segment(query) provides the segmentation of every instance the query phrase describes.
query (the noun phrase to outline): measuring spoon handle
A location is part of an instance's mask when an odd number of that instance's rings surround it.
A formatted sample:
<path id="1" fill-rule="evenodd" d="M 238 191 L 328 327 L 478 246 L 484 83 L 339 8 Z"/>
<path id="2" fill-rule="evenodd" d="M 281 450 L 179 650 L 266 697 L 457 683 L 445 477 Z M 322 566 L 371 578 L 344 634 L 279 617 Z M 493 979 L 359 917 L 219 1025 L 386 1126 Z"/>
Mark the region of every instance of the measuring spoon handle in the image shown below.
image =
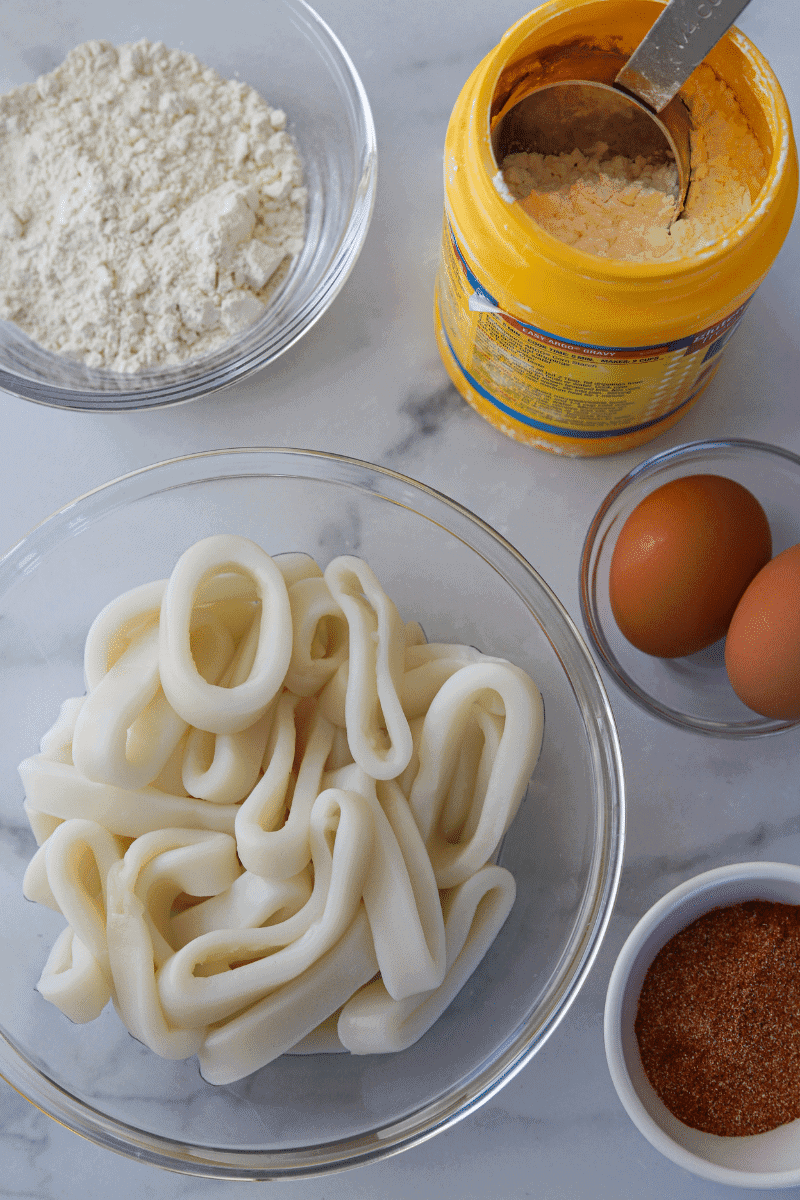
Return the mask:
<path id="1" fill-rule="evenodd" d="M 659 113 L 673 97 L 692 72 L 723 36 L 747 5 L 750 0 L 670 0 L 661 14 L 617 76 L 615 82 L 641 99 Z"/>

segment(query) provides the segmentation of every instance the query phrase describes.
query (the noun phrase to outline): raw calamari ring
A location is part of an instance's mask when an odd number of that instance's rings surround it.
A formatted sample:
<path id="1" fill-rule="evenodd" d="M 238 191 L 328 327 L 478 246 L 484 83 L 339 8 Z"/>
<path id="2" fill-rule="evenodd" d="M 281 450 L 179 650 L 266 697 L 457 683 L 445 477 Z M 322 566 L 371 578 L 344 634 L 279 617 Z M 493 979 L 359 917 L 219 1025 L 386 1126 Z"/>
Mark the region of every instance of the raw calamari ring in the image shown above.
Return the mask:
<path id="1" fill-rule="evenodd" d="M 85 696 L 66 699 L 62 704 L 56 722 L 43 736 L 40 742 L 40 751 L 42 756 L 53 761 L 73 764 L 72 744 L 76 722 L 81 709 L 85 700 Z"/>
<path id="2" fill-rule="evenodd" d="M 22 805 L 30 827 L 39 848 L 41 848 L 54 830 L 62 823 L 62 819 L 37 810 L 26 801 Z"/>
<path id="3" fill-rule="evenodd" d="M 438 987 L 445 974 L 445 934 L 441 905 L 431 864 L 405 797 L 393 781 L 381 781 L 378 785 L 358 767 L 354 765 L 336 772 L 333 785 L 363 795 L 370 805 L 375 823 L 375 834 L 370 863 L 363 887 L 363 898 L 372 934 L 381 976 L 390 995 L 397 1000 Z"/>
<path id="4" fill-rule="evenodd" d="M 348 626 L 341 608 L 334 599 L 324 578 L 311 577 L 296 581 L 288 590 L 293 624 L 293 650 L 285 685 L 291 692 L 303 697 L 315 694 L 326 684 L 348 655 Z"/>
<path id="5" fill-rule="evenodd" d="M 439 831 L 445 840 L 452 843 L 467 841 L 475 832 L 489 781 L 492 766 L 499 751 L 504 725 L 503 719 L 476 705 L 472 709 L 448 791 L 439 819 Z"/>
<path id="6" fill-rule="evenodd" d="M 298 1045 L 336 1011 L 364 984 L 373 978 L 378 968 L 367 918 L 362 904 L 348 929 L 336 943 L 300 974 L 240 1014 L 209 1031 L 198 1053 L 201 1075 L 210 1083 L 220 1085 L 232 1083 L 252 1073 Z M 314 1046 L 314 1052 L 320 1052 L 318 1040 Z M 337 1039 L 335 1048 L 342 1049 Z"/>
<path id="7" fill-rule="evenodd" d="M 57 719 L 53 725 L 42 737 L 40 743 L 41 758 L 54 762 L 72 766 L 72 741 L 77 717 L 85 700 L 84 696 L 66 699 L 62 704 Z M 25 802 L 23 807 L 38 847 L 42 847 L 54 830 L 62 823 L 61 818 L 37 811 Z"/>
<path id="8" fill-rule="evenodd" d="M 48 882 L 54 899 L 76 936 L 91 953 L 105 973 L 109 971 L 106 929 L 107 909 L 107 877 L 112 866 L 123 858 L 120 842 L 102 826 L 95 822 L 82 819 L 73 819 L 64 822 L 50 837 L 44 847 Z"/>
<path id="9" fill-rule="evenodd" d="M 448 646 L 444 647 L 427 643 L 424 648 L 415 645 L 412 652 L 406 651 L 405 670 L 402 678 L 400 696 L 404 713 L 409 721 L 426 713 L 435 696 L 445 681 L 468 663 L 480 661 L 483 657 L 479 652 L 469 647 Z M 436 652 L 449 649 L 449 654 Z"/>
<path id="10" fill-rule="evenodd" d="M 93 690 L 130 645 L 158 621 L 167 580 L 159 580 L 133 588 L 108 603 L 94 619 L 87 635 L 84 650 L 84 674 L 87 691 Z"/>
<path id="11" fill-rule="evenodd" d="M 165 767 L 188 726 L 170 705 L 161 687 L 159 671 L 159 629 L 153 623 L 132 641 L 88 694 L 77 716 L 72 739 L 72 762 L 87 779 L 135 791 L 152 783 Z M 227 629 L 211 615 L 194 615 L 191 633 L 191 646 L 202 677 L 212 682 L 217 680 L 233 654 L 233 640 Z"/>
<path id="12" fill-rule="evenodd" d="M 170 708 L 161 692 L 158 663 L 158 628 L 154 624 L 129 645 L 87 697 L 78 716 L 73 736 L 72 753 L 74 765 L 87 779 L 131 790 L 147 786 L 160 773 L 186 729 L 186 723 Z M 146 709 L 155 707 L 161 699 L 158 719 L 151 721 L 150 739 L 138 738 L 139 755 L 132 757 L 129 747 L 129 730 Z"/>
<path id="13" fill-rule="evenodd" d="M 502 660 L 486 659 L 463 667 L 443 684 L 425 716 L 419 750 L 420 767 L 410 792 L 410 804 L 432 862 L 439 889 L 455 887 L 487 863 L 496 850 L 519 807 L 540 752 L 543 732 L 543 705 L 539 691 L 525 672 Z M 474 705 L 482 703 L 487 694 L 499 696 L 505 711 L 503 731 L 471 833 L 463 840 L 454 844 L 446 840 L 440 822 L 462 742 Z"/>
<path id="14" fill-rule="evenodd" d="M 22 889 L 24 897 L 30 901 L 46 906 L 57 912 L 61 912 L 59 905 L 52 892 L 47 874 L 46 859 L 46 841 L 39 846 L 29 862 L 23 877 Z"/>
<path id="15" fill-rule="evenodd" d="M 153 922 L 139 891 L 149 892 L 154 880 L 145 874 L 148 864 L 175 849 L 192 848 L 188 856 L 174 858 L 167 868 L 167 876 L 174 872 L 173 886 L 182 891 L 184 882 L 196 883 L 196 875 L 192 868 L 192 858 L 200 862 L 205 886 L 221 884 L 220 890 L 230 885 L 235 856 L 234 839 L 192 830 L 162 830 L 137 838 L 120 862 L 111 868 L 108 877 L 108 914 L 107 931 L 109 959 L 114 986 L 114 1004 L 130 1034 L 163 1057 L 170 1059 L 188 1058 L 197 1052 L 203 1040 L 203 1030 L 176 1028 L 168 1022 L 161 1007 L 156 984 L 156 953 L 151 932 Z M 208 879 L 209 849 L 217 867 Z"/>
<path id="16" fill-rule="evenodd" d="M 203 1040 L 203 1029 L 177 1029 L 168 1023 L 161 1008 L 155 983 L 155 964 L 153 946 L 142 903 L 136 895 L 120 881 L 121 863 L 108 874 L 108 939 L 110 964 L 116 993 L 115 1008 L 130 1034 L 160 1056 L 171 1060 L 189 1058 L 198 1051 Z"/>
<path id="17" fill-rule="evenodd" d="M 259 778 L 273 715 L 270 707 L 267 712 L 247 729 L 234 734 L 212 734 L 195 728 L 189 731 L 182 767 L 182 782 L 188 794 L 215 804 L 237 804 L 250 795 Z"/>
<path id="18" fill-rule="evenodd" d="M 271 849 L 276 843 L 270 836 L 284 820 L 287 796 L 291 778 L 296 746 L 296 731 L 294 715 L 300 697 L 285 692 L 279 700 L 268 739 L 263 760 L 264 773 L 236 813 L 235 830 L 239 855 L 245 868 L 255 874 L 270 877 L 274 856 Z"/>
<path id="19" fill-rule="evenodd" d="M 238 876 L 227 890 L 199 902 L 172 916 L 169 921 L 169 931 L 166 940 L 178 950 L 199 936 L 221 929 L 254 928 L 284 921 L 293 916 L 307 904 L 312 892 L 311 871 L 306 868 L 295 876 L 282 881 L 268 880 L 247 871 Z"/>
<path id="20" fill-rule="evenodd" d="M 247 869 L 268 878 L 285 879 L 294 876 L 306 866 L 311 857 L 310 818 L 313 807 L 322 789 L 323 772 L 333 744 L 334 728 L 322 715 L 314 714 L 293 791 L 287 819 L 277 828 L 269 828 L 277 816 L 281 817 L 297 743 L 294 718 L 299 701 L 288 692 L 280 700 L 274 774 L 272 762 L 236 816 L 236 833 L 240 858 Z"/>
<path id="21" fill-rule="evenodd" d="M 332 560 L 325 571 L 325 579 L 332 594 L 346 616 L 349 628 L 350 653 L 346 700 L 346 723 L 348 740 L 353 758 L 368 774 L 377 779 L 393 778 L 404 770 L 411 756 L 412 746 L 411 734 L 398 694 L 403 676 L 406 641 L 405 627 L 395 606 L 365 562 L 352 556 L 342 556 Z"/>
<path id="22" fill-rule="evenodd" d="M 324 574 L 312 556 L 305 553 L 306 552 L 282 552 L 273 556 L 273 561 L 280 571 L 288 589 L 300 580 L 308 578 L 321 578 Z"/>
<path id="23" fill-rule="evenodd" d="M 160 966 L 178 948 L 169 941 L 173 905 L 178 896 L 203 894 L 213 898 L 229 889 L 242 872 L 236 853 L 235 839 L 229 835 L 204 831 L 172 831 L 164 841 L 164 834 L 151 834 L 134 842 L 127 854 L 126 871 L 139 871 L 131 885 L 144 906 L 144 915 L 151 937 L 156 968 Z M 146 849 L 146 842 L 156 847 L 158 852 L 140 864 L 136 861 Z"/>
<path id="24" fill-rule="evenodd" d="M 135 838 L 154 830 L 180 828 L 203 829 L 233 834 L 238 805 L 211 805 L 202 800 L 165 793 L 152 787 L 131 791 L 105 784 L 94 783 L 81 775 L 74 766 L 53 762 L 38 755 L 23 761 L 18 768 L 26 794 L 25 809 L 30 821 L 35 812 L 64 820 L 76 817 L 85 817 L 97 822 L 116 835 Z"/>
<path id="25" fill-rule="evenodd" d="M 312 809 L 310 827 L 315 879 L 310 905 L 324 895 L 323 913 L 297 938 L 296 927 L 303 910 L 287 922 L 257 929 L 221 930 L 195 939 L 165 962 L 158 975 L 158 990 L 165 1015 L 178 1026 L 192 1028 L 224 1020 L 306 970 L 338 941 L 352 922 L 359 905 L 373 840 L 373 819 L 368 803 L 358 795 L 332 789 L 320 794 Z M 197 976 L 196 970 L 212 965 L 218 973 Z"/>
<path id="26" fill-rule="evenodd" d="M 218 804 L 238 803 L 249 794 L 258 779 L 269 733 L 274 707 L 273 699 L 264 715 L 245 729 L 233 734 L 214 734 L 193 728 L 189 733 L 182 771 L 182 783 L 190 795 Z M 258 622 L 254 620 L 240 644 L 232 661 L 220 679 L 221 687 L 236 688 L 248 678 L 254 661 L 259 635 Z"/>
<path id="27" fill-rule="evenodd" d="M 111 997 L 111 988 L 107 978 L 97 961 L 68 925 L 58 937 L 51 950 L 36 988 L 44 998 L 52 1003 L 73 1021 L 80 1024 L 89 1022 L 99 1016 Z"/>
<path id="28" fill-rule="evenodd" d="M 281 687 L 291 658 L 292 638 L 291 613 L 286 585 L 282 574 L 270 557 L 251 540 L 235 535 L 216 535 L 194 544 L 178 560 L 165 590 L 161 610 L 159 663 L 162 687 L 172 706 L 189 724 L 212 733 L 235 733 L 247 728 L 262 716 Z M 226 688 L 208 683 L 200 674 L 191 653 L 190 636 L 192 610 L 203 579 L 227 571 L 238 571 L 254 581 L 261 604 L 258 641 L 251 673 L 238 687 Z"/>
<path id="29" fill-rule="evenodd" d="M 444 904 L 447 957 L 446 973 L 443 982 L 436 990 L 397 1001 L 390 996 L 381 979 L 369 984 L 343 1006 L 337 1029 L 342 1044 L 354 1054 L 388 1053 L 401 1051 L 419 1040 L 443 1013 L 481 962 L 508 916 L 516 896 L 516 886 L 512 875 L 506 869 L 487 865 L 445 896 Z"/>

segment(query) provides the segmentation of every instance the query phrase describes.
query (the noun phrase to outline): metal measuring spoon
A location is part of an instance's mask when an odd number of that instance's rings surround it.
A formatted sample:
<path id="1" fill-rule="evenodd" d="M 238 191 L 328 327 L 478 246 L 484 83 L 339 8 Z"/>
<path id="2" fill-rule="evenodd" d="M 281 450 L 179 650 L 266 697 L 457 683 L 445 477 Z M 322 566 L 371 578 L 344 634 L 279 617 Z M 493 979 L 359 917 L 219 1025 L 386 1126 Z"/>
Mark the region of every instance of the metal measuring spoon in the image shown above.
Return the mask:
<path id="1" fill-rule="evenodd" d="M 683 210 L 690 177 L 690 119 L 687 109 L 677 95 L 681 86 L 742 12 L 750 0 L 671 0 L 623 67 L 607 79 L 568 79 L 546 84 L 514 103 L 504 114 L 493 135 L 499 162 L 509 153 L 522 150 L 554 155 L 577 148 L 588 152 L 599 140 L 608 144 L 610 154 L 634 158 L 638 155 L 664 159 L 668 151 L 676 163 L 678 174 L 675 217 Z M 597 55 L 597 74 L 609 74 L 608 56 Z"/>

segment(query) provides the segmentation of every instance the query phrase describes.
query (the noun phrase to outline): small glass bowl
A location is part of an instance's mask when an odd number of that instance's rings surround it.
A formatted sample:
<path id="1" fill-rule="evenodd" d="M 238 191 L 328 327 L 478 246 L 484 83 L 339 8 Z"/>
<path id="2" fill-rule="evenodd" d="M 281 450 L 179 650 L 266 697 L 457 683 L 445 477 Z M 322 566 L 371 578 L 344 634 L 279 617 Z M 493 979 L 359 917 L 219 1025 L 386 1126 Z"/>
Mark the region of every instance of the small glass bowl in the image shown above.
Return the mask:
<path id="1" fill-rule="evenodd" d="M 195 455 L 147 467 L 86 494 L 41 524 L 0 562 L 0 824 L 11 833 L 0 841 L 0 890 L 4 905 L 0 944 L 0 1076 L 59 1122 L 106 1147 L 176 1171 L 230 1179 L 269 1179 L 310 1175 L 382 1158 L 444 1130 L 488 1099 L 534 1055 L 565 1014 L 589 972 L 608 922 L 622 862 L 624 811 L 622 767 L 614 721 L 598 671 L 567 613 L 532 567 L 488 525 L 437 492 L 386 469 L 322 452 L 242 448 Z M 34 752 L 65 697 L 83 695 L 83 644 L 91 620 L 109 600 L 137 584 L 167 576 L 181 552 L 196 539 L 221 531 L 249 536 L 269 552 L 306 551 L 323 565 L 342 552 L 365 557 L 406 620 L 420 620 L 429 641 L 457 641 L 512 660 L 528 671 L 541 688 L 546 713 L 543 750 L 522 806 L 501 848 L 500 862 L 516 876 L 518 899 L 491 950 L 445 1014 L 417 1044 L 399 1054 L 285 1056 L 233 1086 L 215 1088 L 201 1080 L 196 1060 L 163 1061 L 129 1036 L 110 1006 L 89 1026 L 74 1025 L 33 990 L 63 921 L 58 914 L 23 899 L 20 882 L 36 844 L 26 827 L 17 763 Z"/>
<path id="2" fill-rule="evenodd" d="M 750 862 L 716 868 L 685 881 L 657 902 L 639 921 L 624 944 L 611 975 L 606 1000 L 604 1026 L 607 1061 L 614 1086 L 627 1113 L 647 1140 L 671 1161 L 701 1177 L 724 1185 L 756 1189 L 776 1189 L 800 1186 L 800 1119 L 765 1133 L 739 1137 L 721 1137 L 688 1127 L 666 1108 L 644 1073 L 634 1027 L 640 993 L 649 967 L 662 947 L 683 929 L 711 909 L 757 900 L 800 905 L 800 866 L 767 862 Z"/>
<path id="3" fill-rule="evenodd" d="M 192 400 L 225 387 L 268 365 L 306 333 L 330 305 L 347 278 L 361 250 L 372 215 L 377 175 L 376 137 L 369 102 L 357 72 L 339 40 L 305 0 L 196 0 L 189 6 L 169 0 L 62 0 L 37 6 L 5 5 L 0 12 L 0 92 L 53 70 L 74 46 L 90 39 L 104 39 L 116 45 L 145 38 L 188 51 L 227 78 L 238 78 L 254 87 L 272 107 L 283 109 L 302 159 L 308 195 L 306 242 L 260 320 L 213 351 L 179 365 L 126 374 L 92 368 L 41 348 L 10 322 L 0 321 L 0 388 L 29 400 L 56 407 L 97 411 L 149 408 Z"/>
<path id="4" fill-rule="evenodd" d="M 592 521 L 585 540 L 580 567 L 580 597 L 583 619 L 592 645 L 618 686 L 644 710 L 678 727 L 715 737 L 744 738 L 776 733 L 793 727 L 797 721 L 776 720 L 758 715 L 744 705 L 732 690 L 724 665 L 724 639 L 691 656 L 677 659 L 660 659 L 639 651 L 622 636 L 611 611 L 608 590 L 609 570 L 615 542 L 625 520 L 646 495 L 671 480 L 692 474 L 718 474 L 735 480 L 753 492 L 765 510 L 772 532 L 773 556 L 800 541 L 800 457 L 781 448 L 742 438 L 684 444 L 652 457 L 632 469 L 608 494 Z"/>

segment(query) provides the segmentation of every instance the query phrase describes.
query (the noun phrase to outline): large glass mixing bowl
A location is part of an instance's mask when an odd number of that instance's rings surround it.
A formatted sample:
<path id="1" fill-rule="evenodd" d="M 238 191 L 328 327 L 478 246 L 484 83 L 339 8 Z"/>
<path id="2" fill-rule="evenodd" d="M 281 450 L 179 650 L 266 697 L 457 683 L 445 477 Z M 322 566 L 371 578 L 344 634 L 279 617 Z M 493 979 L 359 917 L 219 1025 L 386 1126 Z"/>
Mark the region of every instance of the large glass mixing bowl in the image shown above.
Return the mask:
<path id="1" fill-rule="evenodd" d="M 622 767 L 613 717 L 597 670 L 567 613 L 533 568 L 489 526 L 443 495 L 388 470 L 335 455 L 286 449 L 239 449 L 192 455 L 136 471 L 81 497 L 38 526 L 0 562 L 0 754 L 0 879 L 4 916 L 0 937 L 4 966 L 0 976 L 0 1073 L 13 1087 L 64 1125 L 108 1148 L 175 1170 L 230 1179 L 265 1179 L 318 1173 L 380 1158 L 433 1136 L 482 1104 L 521 1069 L 558 1025 L 586 978 L 607 925 L 621 869 L 624 807 Z M 48 952 L 64 921 L 58 914 L 23 899 L 20 881 L 36 846 L 25 819 L 17 764 L 35 751 L 64 698 L 83 694 L 82 647 L 91 620 L 110 599 L 140 583 L 167 577 L 180 553 L 195 540 L 221 531 L 248 535 L 270 552 L 307 551 L 323 565 L 341 552 L 363 556 L 407 620 L 418 619 L 429 640 L 462 642 L 518 663 L 537 681 L 545 702 L 544 746 L 523 804 L 501 847 L 500 862 L 515 875 L 518 895 L 510 916 L 483 962 L 442 1017 L 418 1043 L 398 1054 L 285 1056 L 238 1083 L 217 1088 L 202 1081 L 196 1060 L 163 1061 L 127 1034 L 111 1005 L 90 1025 L 74 1025 L 34 990 Z"/>

